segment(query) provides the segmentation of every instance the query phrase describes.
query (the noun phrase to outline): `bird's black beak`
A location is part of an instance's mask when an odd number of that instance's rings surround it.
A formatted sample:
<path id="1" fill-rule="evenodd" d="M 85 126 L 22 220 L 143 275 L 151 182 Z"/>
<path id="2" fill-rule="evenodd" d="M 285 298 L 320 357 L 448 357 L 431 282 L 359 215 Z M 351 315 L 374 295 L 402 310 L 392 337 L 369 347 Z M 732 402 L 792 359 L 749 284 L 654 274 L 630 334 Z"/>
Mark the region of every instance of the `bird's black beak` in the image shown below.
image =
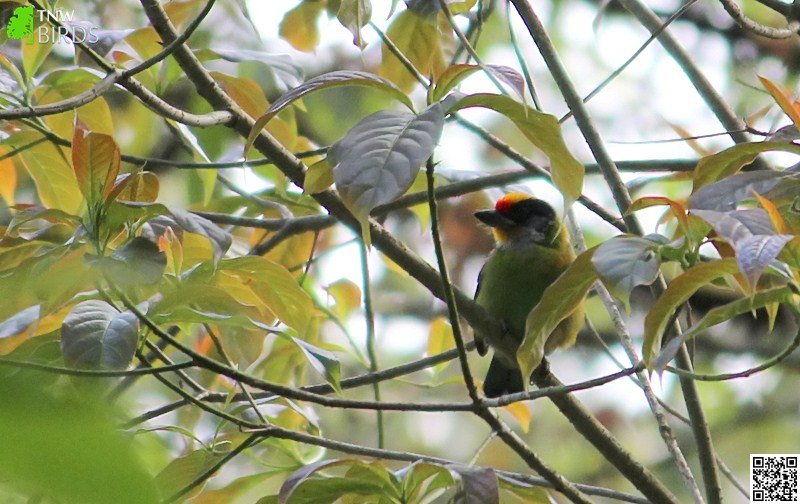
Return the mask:
<path id="1" fill-rule="evenodd" d="M 494 228 L 505 228 L 513 226 L 513 222 L 499 213 L 495 210 L 482 210 L 474 213 L 474 216 L 482 222 L 487 225 Z"/>

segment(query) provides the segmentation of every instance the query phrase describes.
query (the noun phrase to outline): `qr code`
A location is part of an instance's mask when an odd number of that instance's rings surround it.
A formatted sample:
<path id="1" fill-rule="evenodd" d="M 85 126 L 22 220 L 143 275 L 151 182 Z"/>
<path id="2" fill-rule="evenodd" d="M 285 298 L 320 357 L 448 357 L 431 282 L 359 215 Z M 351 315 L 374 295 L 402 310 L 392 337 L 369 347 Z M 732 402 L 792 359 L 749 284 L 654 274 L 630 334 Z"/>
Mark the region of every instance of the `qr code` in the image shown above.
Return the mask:
<path id="1" fill-rule="evenodd" d="M 796 454 L 788 455 L 751 454 L 750 461 L 751 503 L 786 503 L 799 502 L 798 497 L 798 461 L 800 455 Z"/>

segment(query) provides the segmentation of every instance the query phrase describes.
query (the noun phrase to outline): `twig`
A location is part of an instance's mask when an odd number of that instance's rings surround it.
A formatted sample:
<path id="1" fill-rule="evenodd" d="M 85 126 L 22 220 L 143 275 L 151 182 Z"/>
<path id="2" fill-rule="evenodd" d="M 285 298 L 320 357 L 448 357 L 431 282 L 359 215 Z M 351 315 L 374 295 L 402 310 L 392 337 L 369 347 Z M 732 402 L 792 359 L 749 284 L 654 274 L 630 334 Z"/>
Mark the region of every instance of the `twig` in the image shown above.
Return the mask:
<path id="1" fill-rule="evenodd" d="M 767 26 L 757 22 L 745 15 L 740 6 L 733 0 L 719 0 L 727 13 L 744 29 L 757 35 L 772 39 L 785 39 L 793 36 L 797 34 L 800 27 L 800 22 L 796 20 L 790 21 L 786 27 L 780 28 Z"/>
<path id="2" fill-rule="evenodd" d="M 366 346 L 369 365 L 369 371 L 374 373 L 379 369 L 376 349 L 375 318 L 368 261 L 368 251 L 366 243 L 363 238 L 359 242 L 359 246 L 361 265 L 362 286 L 366 332 Z M 379 409 L 376 413 L 378 447 L 383 449 L 385 442 L 385 429 L 383 412 Z M 372 384 L 374 401 L 381 402 L 381 395 L 379 381 Z"/>

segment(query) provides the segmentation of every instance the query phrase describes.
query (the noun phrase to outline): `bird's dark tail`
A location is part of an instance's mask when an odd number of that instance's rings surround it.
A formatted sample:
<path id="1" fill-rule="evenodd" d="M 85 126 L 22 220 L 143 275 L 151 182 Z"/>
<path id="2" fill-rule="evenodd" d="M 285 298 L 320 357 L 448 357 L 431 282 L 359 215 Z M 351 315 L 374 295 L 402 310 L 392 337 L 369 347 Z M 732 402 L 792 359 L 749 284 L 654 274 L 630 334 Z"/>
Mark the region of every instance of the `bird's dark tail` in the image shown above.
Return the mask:
<path id="1" fill-rule="evenodd" d="M 524 390 L 521 373 L 518 368 L 506 366 L 497 356 L 493 356 L 484 383 L 484 394 L 489 398 L 494 398 L 506 394 L 520 392 Z"/>

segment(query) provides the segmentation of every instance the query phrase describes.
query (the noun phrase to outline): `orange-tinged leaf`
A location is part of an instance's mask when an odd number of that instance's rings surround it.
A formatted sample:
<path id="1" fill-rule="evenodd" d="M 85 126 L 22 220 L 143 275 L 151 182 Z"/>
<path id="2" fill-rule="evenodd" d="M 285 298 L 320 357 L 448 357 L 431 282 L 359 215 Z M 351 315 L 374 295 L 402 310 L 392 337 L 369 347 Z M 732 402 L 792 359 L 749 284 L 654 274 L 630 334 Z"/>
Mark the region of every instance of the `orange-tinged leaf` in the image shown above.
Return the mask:
<path id="1" fill-rule="evenodd" d="M 768 216 L 776 231 L 780 234 L 786 234 L 790 232 L 778 208 L 769 200 L 754 192 L 754 194 L 762 208 L 766 211 Z"/>
<path id="2" fill-rule="evenodd" d="M 183 254 L 182 244 L 171 227 L 166 227 L 164 234 L 158 237 L 158 245 L 159 251 L 164 252 L 167 257 L 167 263 L 170 267 L 174 275 L 179 276 L 182 270 Z"/>
<path id="3" fill-rule="evenodd" d="M 758 77 L 764 87 L 770 94 L 786 115 L 791 118 L 795 126 L 800 127 L 800 105 L 798 105 L 797 101 L 792 100 L 785 89 L 781 86 L 774 83 L 765 77 L 759 75 Z"/>
<path id="4" fill-rule="evenodd" d="M 669 206 L 672 214 L 678 221 L 681 228 L 684 234 L 688 233 L 689 225 L 686 207 L 681 203 L 666 197 L 656 196 L 641 197 L 633 202 L 627 211 L 627 214 L 646 208 L 654 206 L 665 205 Z"/>
<path id="5" fill-rule="evenodd" d="M 703 147 L 694 136 L 689 131 L 678 125 L 668 122 L 668 124 L 680 137 L 686 141 L 687 145 L 699 155 L 702 157 L 709 155 L 711 152 Z"/>
<path id="6" fill-rule="evenodd" d="M 17 177 L 16 169 L 13 162 L 12 158 L 8 158 L 0 160 L 0 195 L 5 201 L 7 206 L 11 206 L 15 204 L 15 199 L 14 199 L 16 187 Z M 9 150 L 0 145 L 0 157 L 6 154 Z"/>
<path id="7" fill-rule="evenodd" d="M 318 23 L 320 15 L 325 7 L 325 2 L 313 1 L 303 1 L 285 15 L 279 26 L 279 35 L 293 46 L 295 49 L 306 52 L 312 52 L 316 48 L 320 41 L 320 35 Z"/>
<path id="8" fill-rule="evenodd" d="M 511 414 L 518 423 L 523 432 L 528 433 L 532 417 L 532 412 L 525 402 L 516 402 L 503 406 L 506 411 Z"/>
<path id="9" fill-rule="evenodd" d="M 115 141 L 111 136 L 86 130 L 81 127 L 76 127 L 73 139 L 72 159 L 74 172 L 80 189 L 90 206 L 99 202 L 110 194 L 119 171 L 120 163 L 120 151 Z"/>

